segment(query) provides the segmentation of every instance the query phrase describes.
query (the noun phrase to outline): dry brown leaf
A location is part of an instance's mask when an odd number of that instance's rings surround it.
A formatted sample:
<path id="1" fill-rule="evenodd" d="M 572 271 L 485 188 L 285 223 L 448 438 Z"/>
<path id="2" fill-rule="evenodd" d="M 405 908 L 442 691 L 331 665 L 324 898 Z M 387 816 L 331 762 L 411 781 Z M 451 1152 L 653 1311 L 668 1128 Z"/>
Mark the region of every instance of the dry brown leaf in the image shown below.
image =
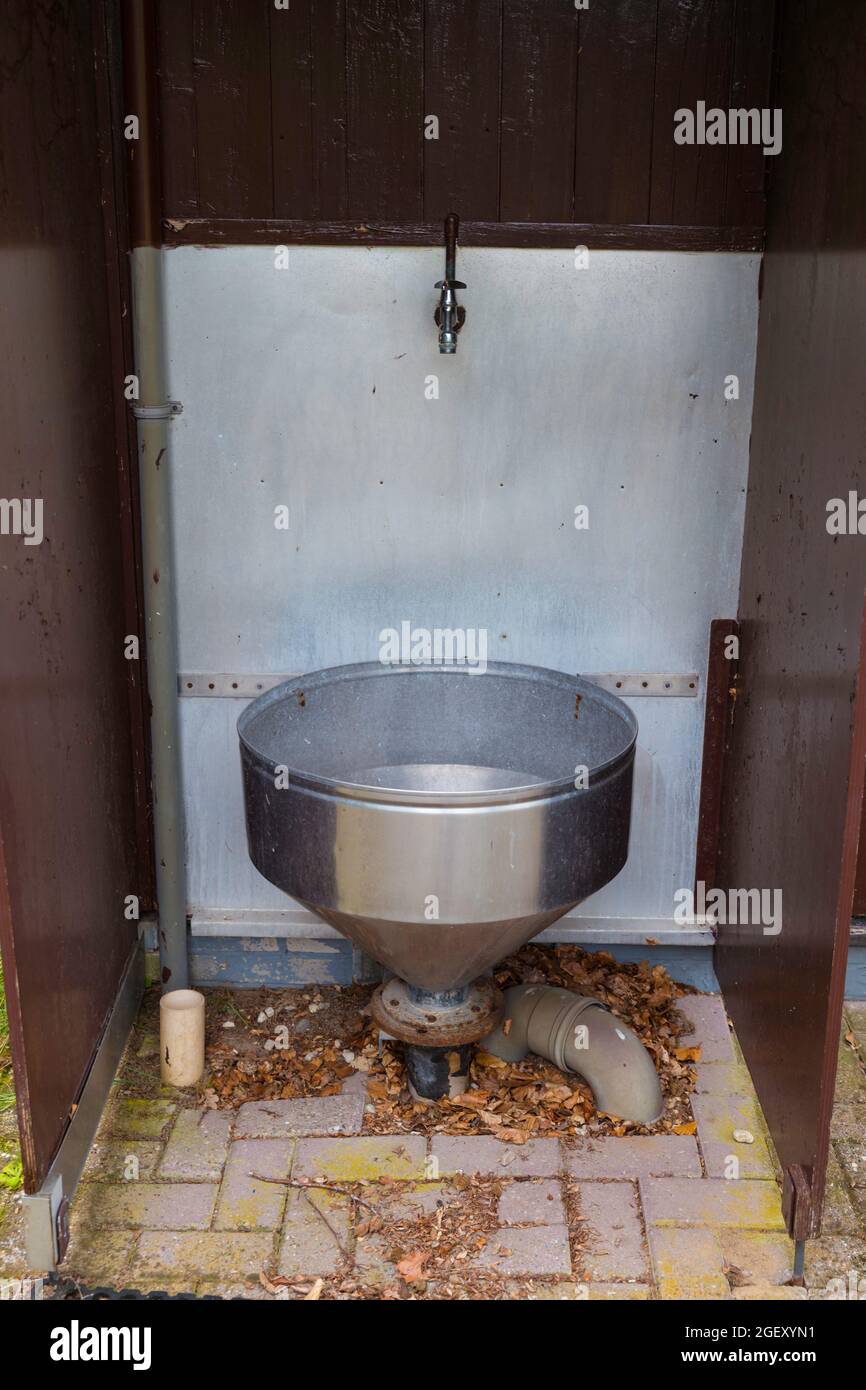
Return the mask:
<path id="1" fill-rule="evenodd" d="M 498 1137 L 507 1142 L 522 1145 L 527 1141 L 528 1135 L 521 1130 L 516 1128 L 500 1128 L 497 1132 Z"/>
<path id="2" fill-rule="evenodd" d="M 412 1252 L 397 1263 L 396 1268 L 406 1283 L 410 1284 L 423 1278 L 423 1270 L 432 1253 L 427 1250 L 418 1249 Z"/>
<path id="3" fill-rule="evenodd" d="M 461 1095 L 450 1098 L 450 1105 L 459 1109 L 482 1110 L 489 1104 L 489 1092 L 477 1090 L 470 1090 Z"/>
<path id="4" fill-rule="evenodd" d="M 292 1281 L 283 1276 L 275 1276 L 272 1280 L 263 1270 L 259 1272 L 259 1281 L 262 1287 L 268 1292 L 273 1295 L 277 1295 L 284 1289 L 290 1285 Z"/>

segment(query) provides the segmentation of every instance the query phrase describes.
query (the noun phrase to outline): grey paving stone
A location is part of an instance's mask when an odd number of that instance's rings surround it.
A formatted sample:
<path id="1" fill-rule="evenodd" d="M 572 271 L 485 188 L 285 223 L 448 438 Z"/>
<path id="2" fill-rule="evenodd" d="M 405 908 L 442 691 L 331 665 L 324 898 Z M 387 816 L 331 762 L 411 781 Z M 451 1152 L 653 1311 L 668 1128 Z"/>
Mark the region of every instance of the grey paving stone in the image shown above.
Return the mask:
<path id="1" fill-rule="evenodd" d="M 328 1192 L 312 1189 L 308 1192 L 289 1191 L 278 1260 L 278 1273 L 286 1277 L 325 1276 L 333 1274 L 350 1254 L 349 1200 Z"/>
<path id="2" fill-rule="evenodd" d="M 591 1183 L 583 1182 L 578 1187 L 578 1206 L 581 1228 L 580 1257 L 583 1276 L 592 1281 L 630 1280 L 644 1281 L 648 1274 L 648 1264 L 637 1196 L 634 1185 L 625 1182 Z"/>
<path id="3" fill-rule="evenodd" d="M 490 1136 L 450 1136 L 439 1134 L 433 1136 L 431 1143 L 431 1158 L 439 1169 L 433 1176 L 446 1176 L 455 1172 L 487 1174 L 494 1174 L 501 1177 L 553 1176 L 560 1171 L 562 1162 L 558 1142 L 553 1139 L 533 1139 L 522 1145 L 510 1144 Z"/>
<path id="4" fill-rule="evenodd" d="M 784 1230 L 779 1190 L 775 1182 L 750 1180 L 651 1178 L 640 1181 L 640 1193 L 646 1222 L 667 1225 L 726 1227 L 746 1229 Z"/>
<path id="5" fill-rule="evenodd" d="M 556 1225 L 565 1223 L 566 1219 L 560 1183 L 554 1179 L 510 1182 L 498 1200 L 498 1219 L 503 1225 L 518 1224 L 535 1224 Z"/>
<path id="6" fill-rule="evenodd" d="M 234 1132 L 238 1138 L 283 1138 L 293 1136 L 346 1134 L 356 1134 L 361 1130 L 364 1114 L 364 1096 L 360 1094 L 343 1094 L 328 1097 L 287 1100 L 269 1100 L 245 1103 L 239 1110 Z"/>
<path id="7" fill-rule="evenodd" d="M 163 1097 L 154 1099 L 124 1098 L 117 1101 L 109 1117 L 110 1134 L 114 1138 L 123 1137 L 147 1139 L 158 1139 L 169 1122 L 178 1110 L 177 1103 Z"/>
<path id="8" fill-rule="evenodd" d="M 758 1231 L 741 1231 L 728 1229 L 719 1232 L 725 1265 L 740 1271 L 741 1287 L 756 1285 L 762 1286 L 784 1284 L 791 1278 L 793 1270 L 794 1248 L 787 1234 Z"/>
<path id="9" fill-rule="evenodd" d="M 366 1101 L 368 1090 L 368 1079 L 367 1075 L 356 1070 L 351 1077 L 349 1077 L 343 1082 L 342 1091 L 342 1096 L 359 1096 Z"/>
<path id="10" fill-rule="evenodd" d="M 446 1206 L 461 1200 L 461 1194 L 445 1182 L 430 1182 L 416 1184 L 402 1183 L 386 1190 L 381 1199 L 376 1199 L 381 1203 L 384 1214 L 390 1219 L 415 1219 L 424 1214 L 428 1214 L 441 1205 Z"/>
<path id="11" fill-rule="evenodd" d="M 769 1284 L 767 1285 L 743 1286 L 733 1288 L 731 1292 L 732 1299 L 738 1301 L 806 1301 L 809 1297 L 808 1291 L 803 1287 L 788 1287 Z"/>
<path id="12" fill-rule="evenodd" d="M 689 995 L 677 1000 L 677 1007 L 694 1024 L 694 1032 L 681 1037 L 680 1041 L 683 1046 L 701 1046 L 701 1063 L 735 1063 L 735 1052 L 723 1002 L 720 995 Z"/>
<path id="13" fill-rule="evenodd" d="M 377 1234 L 357 1238 L 354 1252 L 355 1268 L 359 1278 L 363 1284 L 373 1287 L 400 1283 L 400 1276 L 395 1264 L 390 1260 L 388 1244 Z"/>
<path id="14" fill-rule="evenodd" d="M 231 1145 L 218 1198 L 214 1228 L 220 1230 L 260 1230 L 275 1229 L 280 1225 L 289 1189 L 280 1183 L 269 1183 L 260 1179 L 289 1177 L 291 1171 L 294 1141 L 290 1139 L 260 1139 L 256 1140 L 235 1140 Z"/>
<path id="15" fill-rule="evenodd" d="M 233 1117 L 232 1112 L 208 1110 L 182 1110 L 178 1115 L 170 1134 L 158 1172 L 159 1177 L 166 1180 L 205 1181 L 218 1181 L 225 1161 Z"/>
<path id="16" fill-rule="evenodd" d="M 76 1208 L 79 1219 L 97 1228 L 114 1228 L 176 1230 L 206 1229 L 210 1224 L 217 1192 L 217 1184 L 131 1182 L 123 1184 L 88 1183 L 81 1190 Z"/>
<path id="17" fill-rule="evenodd" d="M 174 1278 L 218 1278 L 228 1283 L 245 1278 L 255 1279 L 272 1258 L 274 1241 L 271 1233 L 143 1231 L 134 1256 L 128 1283 L 128 1287 L 136 1287 L 136 1272 L 157 1273 L 162 1271 Z"/>
<path id="18" fill-rule="evenodd" d="M 607 1283 L 600 1282 L 577 1286 L 581 1288 L 586 1288 L 588 1301 L 645 1301 L 650 1299 L 652 1295 L 651 1285 L 637 1282 Z"/>
<path id="19" fill-rule="evenodd" d="M 567 1227 L 561 1225 L 526 1228 L 510 1227 L 500 1229 L 489 1237 L 486 1247 L 470 1261 L 477 1268 L 490 1270 L 506 1276 L 572 1274 Z"/>
<path id="20" fill-rule="evenodd" d="M 197 1282 L 195 1291 L 198 1296 L 214 1295 L 227 1300 L 239 1298 L 249 1301 L 299 1301 L 303 1296 L 287 1286 L 278 1286 L 276 1293 L 271 1293 L 257 1280 L 246 1277 L 230 1282 L 218 1279 L 202 1279 Z"/>
<path id="21" fill-rule="evenodd" d="M 650 1249 L 657 1288 L 661 1298 L 666 1300 L 695 1299 L 729 1299 L 730 1286 L 724 1272 L 724 1259 L 718 1233 L 709 1229 L 685 1229 L 652 1227 L 648 1233 Z"/>
<path id="22" fill-rule="evenodd" d="M 65 1258 L 60 1268 L 61 1275 L 93 1286 L 106 1285 L 122 1288 L 127 1282 L 125 1274 L 136 1240 L 136 1231 L 98 1230 L 73 1218 L 70 1241 Z"/>
<path id="23" fill-rule="evenodd" d="M 708 1176 L 719 1178 L 731 1177 L 773 1179 L 775 1171 L 773 1160 L 764 1135 L 762 1119 L 754 1095 L 698 1093 L 691 1096 L 692 1111 L 698 1126 L 698 1138 Z M 734 1140 L 734 1131 L 747 1131 L 753 1135 L 753 1143 L 741 1143 Z M 737 1168 L 733 1167 L 732 1160 L 736 1160 Z"/>
<path id="24" fill-rule="evenodd" d="M 575 1178 L 635 1178 L 655 1176 L 700 1176 L 702 1171 L 696 1140 L 693 1136 L 652 1135 L 648 1136 L 608 1136 L 571 1140 L 564 1147 L 566 1171 Z"/>
<path id="25" fill-rule="evenodd" d="M 425 1177 L 427 1150 L 426 1139 L 418 1134 L 392 1136 L 360 1136 L 341 1138 L 303 1138 L 298 1140 L 293 1173 L 294 1177 L 321 1178 L 345 1182 L 377 1181 L 382 1175 L 397 1179 L 419 1179 Z"/>
<path id="26" fill-rule="evenodd" d="M 84 1181 L 93 1180 L 112 1182 L 146 1181 L 153 1176 L 161 1153 L 161 1145 L 156 1141 L 122 1139 L 101 1141 L 91 1150 L 83 1176 Z"/>

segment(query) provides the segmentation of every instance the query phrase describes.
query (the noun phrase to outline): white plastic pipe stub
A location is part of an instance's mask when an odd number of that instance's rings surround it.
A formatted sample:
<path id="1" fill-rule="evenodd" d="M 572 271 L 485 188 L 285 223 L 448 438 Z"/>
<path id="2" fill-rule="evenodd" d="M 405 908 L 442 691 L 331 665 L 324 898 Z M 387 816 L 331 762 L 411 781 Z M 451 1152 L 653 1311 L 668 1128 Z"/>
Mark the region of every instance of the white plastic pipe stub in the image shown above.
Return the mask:
<path id="1" fill-rule="evenodd" d="M 179 989 L 163 995 L 160 1000 L 160 1066 L 162 1083 L 178 1087 L 192 1086 L 200 1080 L 204 1070 L 205 1012 L 205 998 L 200 992 L 188 989 Z"/>

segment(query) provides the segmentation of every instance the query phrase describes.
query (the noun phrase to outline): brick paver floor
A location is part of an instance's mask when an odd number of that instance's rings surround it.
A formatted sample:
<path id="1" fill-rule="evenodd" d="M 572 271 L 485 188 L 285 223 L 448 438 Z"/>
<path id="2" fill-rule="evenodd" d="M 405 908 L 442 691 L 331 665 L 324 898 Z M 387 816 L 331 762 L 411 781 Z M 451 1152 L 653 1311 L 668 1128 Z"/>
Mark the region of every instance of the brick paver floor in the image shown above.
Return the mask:
<path id="1" fill-rule="evenodd" d="M 238 1294 L 255 1298 L 302 1297 L 311 1281 L 320 1279 L 344 1296 L 407 1296 L 391 1250 L 369 1217 L 379 1192 L 387 1191 L 390 1213 L 409 1221 L 471 1201 L 473 1184 L 496 1179 L 492 1225 L 468 1244 L 460 1273 L 447 1275 L 452 1297 L 482 1297 L 476 1277 L 496 1275 L 492 1296 L 538 1299 L 795 1299 L 841 1297 L 866 1276 L 866 1004 L 846 1004 L 824 1235 L 807 1246 L 806 1288 L 789 1286 L 793 1251 L 782 1221 L 775 1159 L 749 1079 L 717 996 L 692 996 L 682 1001 L 702 1049 L 695 1107 L 696 1135 L 536 1140 L 519 1147 L 488 1137 L 363 1136 L 364 1097 L 354 1094 L 311 1100 L 250 1102 L 236 1112 L 181 1109 L 169 1095 L 154 1101 L 120 1100 L 107 1114 L 73 1207 L 71 1244 L 62 1274 L 89 1284 Z M 437 1296 L 436 1276 L 417 1287 L 418 1296 Z M 333 1187 L 365 1194 L 364 1206 Z M 306 1191 L 290 1184 L 321 1183 Z"/>

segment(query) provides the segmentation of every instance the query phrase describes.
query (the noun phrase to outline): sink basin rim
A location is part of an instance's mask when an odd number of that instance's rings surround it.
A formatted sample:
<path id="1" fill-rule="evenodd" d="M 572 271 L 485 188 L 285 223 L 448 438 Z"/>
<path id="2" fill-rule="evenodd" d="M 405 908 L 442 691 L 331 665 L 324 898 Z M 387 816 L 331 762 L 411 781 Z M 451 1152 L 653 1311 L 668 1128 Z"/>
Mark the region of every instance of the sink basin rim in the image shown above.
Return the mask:
<path id="1" fill-rule="evenodd" d="M 619 718 L 630 736 L 615 755 L 589 768 L 591 785 L 616 772 L 632 757 L 638 734 L 638 721 L 629 707 L 617 696 L 580 676 L 522 663 L 488 661 L 485 673 L 473 672 L 465 666 L 445 663 L 389 665 L 374 661 L 324 668 L 288 680 L 253 700 L 240 714 L 237 723 L 239 739 L 251 761 L 272 773 L 278 764 L 259 750 L 250 736 L 251 727 L 263 712 L 286 697 L 303 691 L 304 699 L 320 685 L 362 678 L 409 678 L 418 673 L 483 681 L 488 673 L 550 685 L 599 702 Z M 516 787 L 467 791 L 437 791 L 390 788 L 298 770 L 287 763 L 289 783 L 330 796 L 401 806 L 428 807 L 493 807 L 575 793 L 573 772 L 560 778 L 540 780 Z"/>

